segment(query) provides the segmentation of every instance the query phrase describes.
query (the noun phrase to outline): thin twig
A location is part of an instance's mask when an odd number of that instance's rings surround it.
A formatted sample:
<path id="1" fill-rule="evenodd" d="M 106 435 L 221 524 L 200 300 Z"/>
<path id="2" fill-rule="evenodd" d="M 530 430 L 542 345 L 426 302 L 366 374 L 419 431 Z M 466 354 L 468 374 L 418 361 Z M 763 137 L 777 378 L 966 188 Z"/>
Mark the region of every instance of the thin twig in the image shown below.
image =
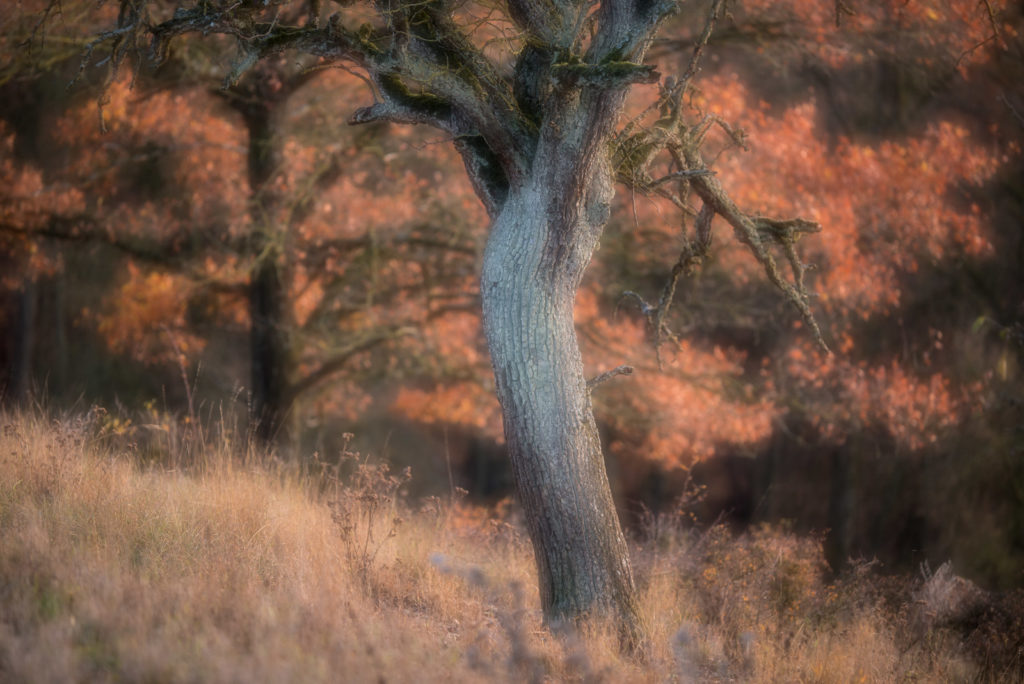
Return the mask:
<path id="1" fill-rule="evenodd" d="M 681 94 L 685 91 L 690 81 L 696 74 L 699 70 L 699 63 L 703 53 L 704 48 L 710 39 L 724 3 L 724 0 L 714 0 L 708 14 L 707 19 L 702 34 L 694 46 L 694 50 L 686 71 L 675 86 Z"/>
<path id="2" fill-rule="evenodd" d="M 623 375 L 632 375 L 635 369 L 629 365 L 621 365 L 617 367 L 600 374 L 587 381 L 587 390 L 591 392 L 594 388 L 616 376 Z"/>
<path id="3" fill-rule="evenodd" d="M 630 120 L 622 130 L 616 135 L 615 139 L 620 148 L 625 140 L 645 117 L 656 109 L 672 102 L 678 104 L 686 90 L 690 81 L 699 69 L 699 63 L 704 48 L 709 41 L 725 0 L 714 0 L 709 12 L 703 31 L 694 45 L 694 50 L 686 71 L 681 79 L 667 78 L 660 98 L 649 105 L 639 114 Z"/>
<path id="4" fill-rule="evenodd" d="M 709 169 L 704 168 L 700 169 L 689 169 L 668 174 L 656 180 L 652 181 L 649 185 L 650 188 L 654 188 L 672 180 L 682 179 L 706 175 L 713 175 L 715 172 Z"/>
<path id="5" fill-rule="evenodd" d="M 1024 116 L 1009 100 L 1005 93 L 999 96 L 1000 101 L 1007 107 L 1021 126 L 1024 127 Z"/>
<path id="6" fill-rule="evenodd" d="M 1005 46 L 1005 43 L 999 30 L 995 12 L 989 0 L 983 0 L 983 3 L 986 9 L 989 21 L 994 35 L 1001 44 Z"/>

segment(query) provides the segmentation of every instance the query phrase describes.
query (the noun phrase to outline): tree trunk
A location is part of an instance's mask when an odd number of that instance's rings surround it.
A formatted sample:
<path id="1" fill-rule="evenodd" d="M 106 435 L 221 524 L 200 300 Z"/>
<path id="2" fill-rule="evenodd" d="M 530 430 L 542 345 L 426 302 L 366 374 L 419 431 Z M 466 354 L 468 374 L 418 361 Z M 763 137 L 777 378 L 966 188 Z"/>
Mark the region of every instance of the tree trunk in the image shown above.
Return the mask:
<path id="1" fill-rule="evenodd" d="M 283 254 L 274 234 L 274 223 L 278 206 L 277 197 L 271 184 L 280 160 L 279 142 L 276 138 L 276 118 L 274 105 L 257 101 L 243 111 L 249 137 L 248 165 L 251 196 L 250 210 L 253 226 L 250 249 L 255 261 L 248 288 L 250 320 L 250 337 L 253 434 L 261 445 L 269 446 L 279 438 L 284 424 L 285 398 L 288 380 L 288 354 L 285 333 L 286 328 L 285 283 L 282 265 Z"/>
<path id="2" fill-rule="evenodd" d="M 481 279 L 484 324 L 503 414 L 505 436 L 520 499 L 535 552 L 543 611 L 548 622 L 596 614 L 618 621 L 628 642 L 638 643 L 644 636 L 626 545 L 612 498 L 574 327 L 573 309 L 576 291 L 607 218 L 612 193 L 611 176 L 605 163 L 595 164 L 589 178 L 579 179 L 569 187 L 552 181 L 556 174 L 538 157 L 532 178 L 519 190 L 511 193 L 494 222 L 485 253 Z"/>
<path id="3" fill-rule="evenodd" d="M 287 352 L 282 321 L 284 315 L 283 296 L 283 284 L 276 254 L 263 254 L 252 272 L 249 286 L 251 370 L 253 416 L 256 422 L 253 433 L 262 445 L 270 445 L 280 437 L 284 425 L 285 397 L 287 378 L 286 366 Z"/>
<path id="4" fill-rule="evenodd" d="M 28 278 L 23 284 L 17 295 L 17 314 L 14 330 L 15 334 L 8 397 L 13 405 L 27 404 L 32 392 L 32 385 L 37 317 L 38 283 L 32 278 Z"/>
<path id="5" fill-rule="evenodd" d="M 838 446 L 833 448 L 830 458 L 830 487 L 828 509 L 828 534 L 825 541 L 824 550 L 827 561 L 833 573 L 838 574 L 848 567 L 852 547 L 853 489 L 853 465 L 850 451 L 844 447 Z"/>
<path id="6" fill-rule="evenodd" d="M 68 320 L 67 309 L 67 267 L 65 266 L 58 271 L 53 281 L 54 296 L 53 294 L 54 306 L 53 322 L 54 328 L 54 361 L 53 365 L 54 381 L 51 387 L 51 392 L 67 393 L 70 366 L 67 327 Z"/>

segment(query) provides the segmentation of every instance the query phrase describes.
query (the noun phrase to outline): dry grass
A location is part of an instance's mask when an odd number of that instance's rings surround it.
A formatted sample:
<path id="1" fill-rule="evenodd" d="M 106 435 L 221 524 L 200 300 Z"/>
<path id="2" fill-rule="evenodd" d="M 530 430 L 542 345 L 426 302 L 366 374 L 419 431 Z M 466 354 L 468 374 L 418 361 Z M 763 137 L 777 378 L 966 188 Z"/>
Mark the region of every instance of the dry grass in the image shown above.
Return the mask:
<path id="1" fill-rule="evenodd" d="M 755 682 L 966 681 L 982 674 L 948 631 L 913 613 L 914 594 L 894 603 L 862 576 L 836 586 L 823 583 L 818 543 L 765 529 L 736 539 L 718 527 L 698 534 L 671 516 L 653 520 L 634 554 L 652 638 L 647 658 L 637 661 L 618 654 L 613 636 L 599 625 L 555 634 L 541 627 L 531 552 L 517 526 L 489 518 L 472 509 L 436 503 L 411 514 L 396 495 L 402 479 L 362 461 L 303 474 L 279 465 L 245 465 L 225 447 L 207 447 L 200 467 L 171 469 L 139 457 L 137 448 L 113 446 L 93 418 L 50 422 L 33 415 L 0 415 L 0 680 L 39 682 L 98 681 L 310 682 L 321 681 L 751 681 Z"/>

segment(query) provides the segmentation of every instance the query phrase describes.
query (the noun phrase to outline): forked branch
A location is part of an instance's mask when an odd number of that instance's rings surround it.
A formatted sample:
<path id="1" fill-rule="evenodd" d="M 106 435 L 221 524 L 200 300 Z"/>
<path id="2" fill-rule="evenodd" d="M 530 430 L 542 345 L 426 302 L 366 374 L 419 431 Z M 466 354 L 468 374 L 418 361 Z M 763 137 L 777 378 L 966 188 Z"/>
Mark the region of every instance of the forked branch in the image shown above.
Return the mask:
<path id="1" fill-rule="evenodd" d="M 683 247 L 655 306 L 633 292 L 624 293 L 623 297 L 636 299 L 652 330 L 660 364 L 660 346 L 665 339 L 675 339 L 666 323 L 666 315 L 672 304 L 680 277 L 695 273 L 710 249 L 712 220 L 717 214 L 732 226 L 737 237 L 760 263 L 769 279 L 797 309 L 818 344 L 829 351 L 810 305 L 811 296 L 805 286 L 805 274 L 810 267 L 799 258 L 795 245 L 804 234 L 820 232 L 820 224 L 804 219 L 780 219 L 745 214 L 732 200 L 703 157 L 701 150 L 712 128 L 722 129 L 732 145 L 746 149 L 746 140 L 742 130 L 733 127 L 718 116 L 706 115 L 693 125 L 688 125 L 683 115 L 682 97 L 689 79 L 697 70 L 697 63 L 719 8 L 716 2 L 683 80 L 667 79 L 661 90 L 660 97 L 646 112 L 660 111 L 661 117 L 650 126 L 641 128 L 637 120 L 631 121 L 614 141 L 613 154 L 618 180 L 635 191 L 665 196 L 683 211 L 682 233 Z M 651 177 L 649 169 L 661 155 L 667 155 L 674 170 L 656 179 Z M 792 270 L 792 281 L 785 279 L 771 250 L 778 246 Z M 687 204 L 691 191 L 701 199 L 702 207 L 698 214 Z M 689 236 L 687 218 L 695 215 L 693 238 Z M 669 192 L 666 187 L 674 180 L 677 192 Z"/>

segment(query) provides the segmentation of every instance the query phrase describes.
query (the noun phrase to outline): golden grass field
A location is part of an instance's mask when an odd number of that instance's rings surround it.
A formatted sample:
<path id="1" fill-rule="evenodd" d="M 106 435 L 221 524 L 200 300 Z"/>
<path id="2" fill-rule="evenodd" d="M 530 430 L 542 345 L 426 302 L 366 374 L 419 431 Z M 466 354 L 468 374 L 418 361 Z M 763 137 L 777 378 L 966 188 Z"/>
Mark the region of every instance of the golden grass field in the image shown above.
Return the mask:
<path id="1" fill-rule="evenodd" d="M 531 552 L 513 512 L 482 510 L 446 501 L 408 502 L 397 493 L 404 478 L 351 454 L 343 468 L 294 465 L 237 453 L 228 438 L 190 443 L 163 435 L 164 451 L 134 442 L 130 431 L 110 429 L 111 418 L 95 411 L 86 417 L 54 419 L 36 413 L 0 414 L 0 682 L 181 682 L 658 681 L 849 682 L 1013 680 L 1020 671 L 1020 642 L 1008 632 L 965 632 L 958 620 L 969 606 L 987 605 L 982 592 L 944 569 L 912 579 L 884 579 L 865 566 L 834 584 L 825 579 L 819 542 L 764 528 L 737 537 L 722 527 L 696 528 L 674 515 L 652 519 L 631 549 L 652 640 L 642 657 L 619 655 L 615 637 L 599 624 L 550 630 L 541 624 Z"/>

